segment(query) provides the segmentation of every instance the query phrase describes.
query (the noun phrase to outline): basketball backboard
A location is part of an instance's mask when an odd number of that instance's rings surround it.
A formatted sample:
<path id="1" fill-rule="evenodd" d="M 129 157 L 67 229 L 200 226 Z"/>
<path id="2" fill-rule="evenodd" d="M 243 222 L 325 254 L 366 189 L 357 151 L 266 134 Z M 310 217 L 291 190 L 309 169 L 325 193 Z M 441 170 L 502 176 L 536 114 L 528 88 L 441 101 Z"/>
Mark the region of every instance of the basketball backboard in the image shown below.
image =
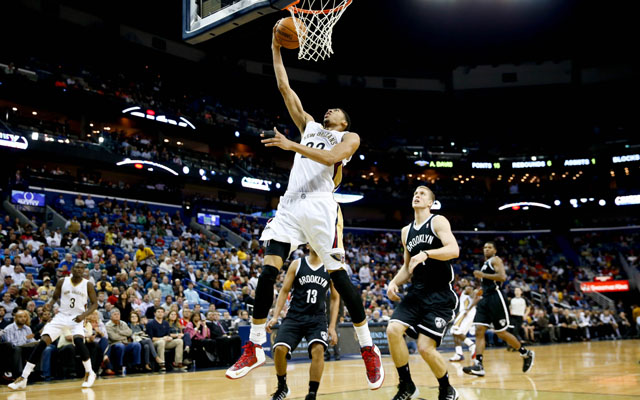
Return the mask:
<path id="1" fill-rule="evenodd" d="M 288 6 L 298 1 L 294 0 L 183 0 L 183 39 L 192 44 L 199 43 L 217 36 L 234 28 L 254 20 L 267 14 L 283 10 Z"/>

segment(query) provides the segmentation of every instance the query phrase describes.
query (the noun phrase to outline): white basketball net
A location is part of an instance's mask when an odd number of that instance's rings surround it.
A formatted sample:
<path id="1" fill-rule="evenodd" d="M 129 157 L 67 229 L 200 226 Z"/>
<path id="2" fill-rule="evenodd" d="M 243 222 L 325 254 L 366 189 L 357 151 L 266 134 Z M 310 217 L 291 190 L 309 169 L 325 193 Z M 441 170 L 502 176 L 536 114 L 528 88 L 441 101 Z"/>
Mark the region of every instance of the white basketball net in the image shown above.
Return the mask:
<path id="1" fill-rule="evenodd" d="M 302 0 L 288 8 L 293 18 L 300 45 L 299 49 L 298 58 L 301 59 L 317 61 L 328 57 L 333 53 L 332 46 L 332 34 L 333 28 L 340 18 L 347 7 L 351 4 L 352 0 Z"/>

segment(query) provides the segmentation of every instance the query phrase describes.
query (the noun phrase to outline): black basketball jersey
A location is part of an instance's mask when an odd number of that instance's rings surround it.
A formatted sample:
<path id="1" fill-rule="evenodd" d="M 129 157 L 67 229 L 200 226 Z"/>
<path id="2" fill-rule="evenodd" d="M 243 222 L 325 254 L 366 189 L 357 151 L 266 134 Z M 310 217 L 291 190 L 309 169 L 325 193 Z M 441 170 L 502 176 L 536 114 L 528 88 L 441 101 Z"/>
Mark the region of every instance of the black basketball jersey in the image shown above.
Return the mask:
<path id="1" fill-rule="evenodd" d="M 293 285 L 293 292 L 287 316 L 309 316 L 326 315 L 325 301 L 327 292 L 330 287 L 330 276 L 324 265 L 320 265 L 316 270 L 312 269 L 305 256 L 300 261 Z"/>
<path id="2" fill-rule="evenodd" d="M 418 265 L 414 270 L 412 281 L 412 290 L 416 290 L 424 292 L 435 292 L 451 290 L 451 284 L 454 278 L 454 273 L 450 262 L 428 258 L 422 265 Z M 406 240 L 406 248 L 412 258 L 423 250 L 430 250 L 444 247 L 441 241 L 435 234 L 432 228 L 432 222 L 435 215 L 431 215 L 421 226 L 417 227 L 415 221 L 410 224 Z"/>
<path id="3" fill-rule="evenodd" d="M 483 292 L 483 294 L 487 294 L 495 292 L 499 289 L 498 281 L 483 278 L 481 283 Z M 485 261 L 481 268 L 481 272 L 488 274 L 495 274 L 496 272 L 494 267 L 492 266 L 491 261 L 493 257 Z"/>

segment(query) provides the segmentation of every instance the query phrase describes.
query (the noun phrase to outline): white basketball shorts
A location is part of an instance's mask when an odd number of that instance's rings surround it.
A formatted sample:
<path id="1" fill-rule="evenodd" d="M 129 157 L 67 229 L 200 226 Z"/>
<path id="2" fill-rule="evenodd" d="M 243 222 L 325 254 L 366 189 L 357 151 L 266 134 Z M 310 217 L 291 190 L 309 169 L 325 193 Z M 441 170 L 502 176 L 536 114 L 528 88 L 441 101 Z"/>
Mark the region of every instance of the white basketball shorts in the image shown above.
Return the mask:
<path id="1" fill-rule="evenodd" d="M 260 237 L 261 241 L 275 240 L 281 242 L 290 244 L 289 254 L 296 249 L 299 245 L 309 243 L 322 260 L 328 271 L 337 270 L 344 267 L 344 251 L 342 238 L 343 220 L 339 205 L 334 199 L 332 193 L 297 193 L 286 193 L 280 199 L 275 217 L 268 222 Z"/>

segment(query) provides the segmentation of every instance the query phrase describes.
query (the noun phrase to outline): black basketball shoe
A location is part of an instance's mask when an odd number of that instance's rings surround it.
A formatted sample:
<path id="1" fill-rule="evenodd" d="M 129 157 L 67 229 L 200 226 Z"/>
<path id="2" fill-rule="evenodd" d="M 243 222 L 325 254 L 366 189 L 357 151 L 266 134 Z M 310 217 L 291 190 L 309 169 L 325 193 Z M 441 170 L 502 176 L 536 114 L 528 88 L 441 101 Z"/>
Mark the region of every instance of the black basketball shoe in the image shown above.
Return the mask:
<path id="1" fill-rule="evenodd" d="M 286 384 L 282 385 L 278 385 L 277 391 L 273 393 L 272 396 L 271 400 L 283 400 L 288 396 L 290 392 Z"/>
<path id="2" fill-rule="evenodd" d="M 445 389 L 444 389 L 440 387 L 439 389 L 439 393 L 438 400 L 458 400 L 459 396 L 456 390 L 451 386 L 449 386 Z"/>
<path id="3" fill-rule="evenodd" d="M 530 371 L 534 364 L 535 355 L 535 351 L 529 350 L 526 354 L 522 356 L 523 358 L 523 373 Z"/>
<path id="4" fill-rule="evenodd" d="M 480 376 L 484 376 L 485 375 L 485 371 L 482 364 L 476 361 L 476 363 L 472 366 L 468 366 L 463 368 L 463 372 L 470 375 Z"/>
<path id="5" fill-rule="evenodd" d="M 419 391 L 413 382 L 400 382 L 398 386 L 398 391 L 392 400 L 407 400 L 417 398 L 419 395 Z"/>

